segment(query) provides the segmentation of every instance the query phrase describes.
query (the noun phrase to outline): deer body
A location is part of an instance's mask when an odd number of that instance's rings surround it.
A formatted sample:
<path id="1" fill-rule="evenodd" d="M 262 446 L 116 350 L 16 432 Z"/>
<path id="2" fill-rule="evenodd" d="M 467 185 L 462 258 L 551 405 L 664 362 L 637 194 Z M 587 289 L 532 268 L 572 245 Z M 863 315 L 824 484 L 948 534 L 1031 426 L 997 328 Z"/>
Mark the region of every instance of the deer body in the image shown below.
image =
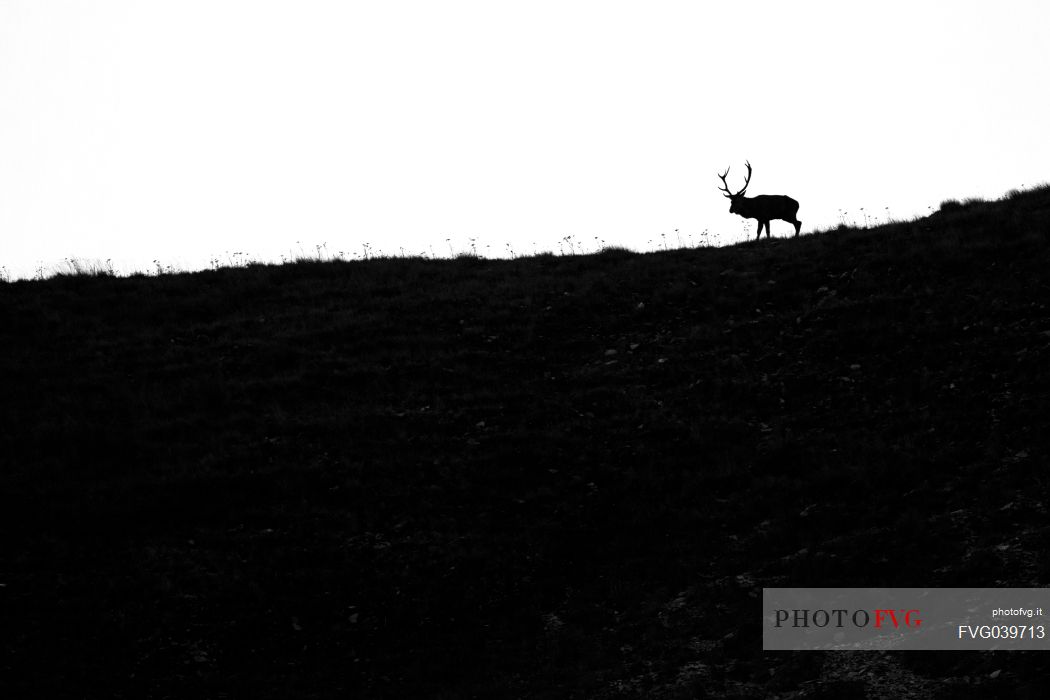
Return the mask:
<path id="1" fill-rule="evenodd" d="M 799 236 L 801 223 L 796 217 L 799 206 L 798 202 L 791 197 L 780 195 L 761 195 L 753 197 L 740 197 L 733 201 L 729 211 L 747 219 L 755 219 L 759 222 L 758 237 L 760 237 L 764 226 L 768 239 L 770 236 L 769 228 L 771 219 L 781 220 L 794 224 L 796 230 L 794 235 Z"/>
<path id="2" fill-rule="evenodd" d="M 719 176 L 725 186 L 721 189 L 726 197 L 731 200 L 730 212 L 745 218 L 758 220 L 758 233 L 756 240 L 760 238 L 764 227 L 768 239 L 770 235 L 770 221 L 775 219 L 785 221 L 793 224 L 795 228 L 795 237 L 799 235 L 801 223 L 797 218 L 799 203 L 791 197 L 780 195 L 762 195 L 751 197 L 744 196 L 752 174 L 752 167 L 747 163 L 748 172 L 744 187 L 736 193 L 730 192 L 725 179 L 729 171 Z"/>

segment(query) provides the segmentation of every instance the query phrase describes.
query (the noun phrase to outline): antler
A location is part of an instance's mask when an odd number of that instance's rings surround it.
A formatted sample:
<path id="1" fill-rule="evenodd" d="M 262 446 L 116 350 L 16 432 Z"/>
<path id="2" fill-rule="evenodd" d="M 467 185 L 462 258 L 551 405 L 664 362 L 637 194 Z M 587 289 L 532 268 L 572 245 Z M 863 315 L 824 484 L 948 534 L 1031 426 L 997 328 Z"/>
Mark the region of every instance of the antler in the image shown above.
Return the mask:
<path id="1" fill-rule="evenodd" d="M 747 189 L 752 173 L 752 168 L 749 162 L 750 161 L 746 161 L 747 173 L 744 186 L 738 193 L 737 191 L 737 196 L 743 195 Z"/>
<path id="2" fill-rule="evenodd" d="M 735 197 L 741 196 L 745 193 L 752 175 L 752 168 L 749 162 L 746 162 L 746 166 L 748 171 L 746 177 L 744 187 L 734 194 L 729 189 L 726 181 L 730 168 L 728 168 L 724 174 L 720 174 L 719 177 L 723 183 L 723 187 L 718 188 L 724 192 L 724 196 L 731 199 Z"/>
<path id="3" fill-rule="evenodd" d="M 723 187 L 718 188 L 725 193 L 724 196 L 731 199 L 733 195 L 731 194 L 726 181 L 730 168 L 727 168 L 726 173 L 719 175 L 719 176 L 723 183 Z"/>

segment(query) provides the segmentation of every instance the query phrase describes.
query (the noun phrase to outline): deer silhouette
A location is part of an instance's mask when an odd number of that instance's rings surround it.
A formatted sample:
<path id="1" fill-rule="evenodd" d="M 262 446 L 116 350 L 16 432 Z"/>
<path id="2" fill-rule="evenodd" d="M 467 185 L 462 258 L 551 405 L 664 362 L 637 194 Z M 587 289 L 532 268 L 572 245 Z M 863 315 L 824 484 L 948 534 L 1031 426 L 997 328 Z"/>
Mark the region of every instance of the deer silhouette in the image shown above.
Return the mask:
<path id="1" fill-rule="evenodd" d="M 735 193 L 730 192 L 726 179 L 729 169 L 719 176 L 723 183 L 723 187 L 719 188 L 731 201 L 730 212 L 745 218 L 758 220 L 758 234 L 755 240 L 759 240 L 764 226 L 768 240 L 770 237 L 770 221 L 774 219 L 783 220 L 793 224 L 795 228 L 795 237 L 799 235 L 801 223 L 797 218 L 799 203 L 791 197 L 780 195 L 762 195 L 751 197 L 744 197 L 752 175 L 752 166 L 747 162 L 747 174 L 744 186 Z"/>

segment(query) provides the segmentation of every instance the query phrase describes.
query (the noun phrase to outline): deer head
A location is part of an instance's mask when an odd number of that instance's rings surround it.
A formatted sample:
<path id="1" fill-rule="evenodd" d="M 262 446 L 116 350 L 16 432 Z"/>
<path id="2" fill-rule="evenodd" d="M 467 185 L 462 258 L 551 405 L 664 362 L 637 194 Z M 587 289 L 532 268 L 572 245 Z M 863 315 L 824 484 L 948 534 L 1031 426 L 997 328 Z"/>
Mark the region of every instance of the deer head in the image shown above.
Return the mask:
<path id="1" fill-rule="evenodd" d="M 719 176 L 723 183 L 723 187 L 719 188 L 723 192 L 725 197 L 731 199 L 730 213 L 740 213 L 737 208 L 739 199 L 743 198 L 748 186 L 752 173 L 752 167 L 749 162 L 746 162 L 747 172 L 745 182 L 743 187 L 735 193 L 731 192 L 726 181 L 730 168 L 727 168 L 726 172 Z"/>

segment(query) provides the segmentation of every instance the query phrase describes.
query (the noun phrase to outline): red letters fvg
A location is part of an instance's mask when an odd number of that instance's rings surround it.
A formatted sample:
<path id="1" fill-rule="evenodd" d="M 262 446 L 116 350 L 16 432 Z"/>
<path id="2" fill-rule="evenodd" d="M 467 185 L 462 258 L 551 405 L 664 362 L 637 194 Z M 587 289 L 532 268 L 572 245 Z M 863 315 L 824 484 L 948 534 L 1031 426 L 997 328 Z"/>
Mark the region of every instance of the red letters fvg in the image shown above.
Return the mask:
<path id="1" fill-rule="evenodd" d="M 906 627 L 917 627 L 921 626 L 922 620 L 912 616 L 918 614 L 920 610 L 914 609 L 904 610 L 878 609 L 874 611 L 875 613 L 875 619 L 874 628 L 881 628 L 883 623 L 888 621 L 895 629 L 902 625 Z M 898 619 L 898 613 L 902 615 Z"/>

